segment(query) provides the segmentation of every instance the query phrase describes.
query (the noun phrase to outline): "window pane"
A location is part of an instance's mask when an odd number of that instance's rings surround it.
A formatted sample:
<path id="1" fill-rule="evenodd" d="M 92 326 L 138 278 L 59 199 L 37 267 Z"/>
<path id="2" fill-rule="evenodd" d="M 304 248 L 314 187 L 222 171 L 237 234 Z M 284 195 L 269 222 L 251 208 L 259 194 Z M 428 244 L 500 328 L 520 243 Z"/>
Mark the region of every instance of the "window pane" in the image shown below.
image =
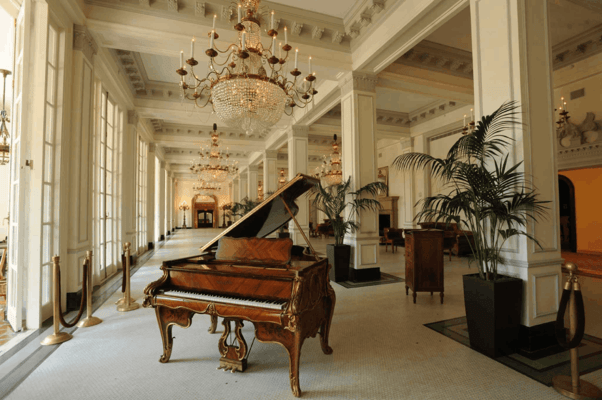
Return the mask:
<path id="1" fill-rule="evenodd" d="M 107 96 L 106 92 L 103 92 L 101 95 L 101 117 L 106 118 L 106 96 Z"/>
<path id="2" fill-rule="evenodd" d="M 42 253 L 42 264 L 51 262 L 52 243 L 51 226 L 49 225 L 42 225 L 42 236 L 43 234 L 42 243 L 43 250 Z"/>
<path id="3" fill-rule="evenodd" d="M 55 97 L 54 98 L 55 92 L 55 85 L 56 73 L 55 69 L 51 66 L 48 66 L 47 70 L 46 95 L 47 102 L 53 105 L 54 105 Z"/>
<path id="4" fill-rule="evenodd" d="M 43 213 L 42 220 L 43 218 L 43 223 L 47 223 L 51 222 L 52 213 L 51 210 L 52 200 L 51 193 L 52 195 L 51 186 L 47 184 L 43 184 L 43 191 L 44 195 L 43 200 Z"/>
<path id="5" fill-rule="evenodd" d="M 106 247 L 106 254 L 107 266 L 112 264 L 113 262 L 112 250 L 112 246 L 108 245 Z"/>
<path id="6" fill-rule="evenodd" d="M 50 302 L 51 288 L 51 274 L 50 276 L 51 266 L 48 264 L 42 266 L 42 305 L 46 304 Z"/>
<path id="7" fill-rule="evenodd" d="M 106 175 L 106 193 L 109 194 L 113 194 L 113 188 L 112 175 L 114 175 L 110 172 L 107 172 Z"/>
<path id="8" fill-rule="evenodd" d="M 100 271 L 104 271 L 106 266 L 105 259 L 104 244 L 100 249 L 100 254 L 99 261 Z"/>
<path id="9" fill-rule="evenodd" d="M 52 181 L 53 159 L 53 147 L 47 144 L 44 144 L 44 176 L 43 178 L 44 182 L 50 182 Z"/>
<path id="10" fill-rule="evenodd" d="M 113 165 L 113 152 L 111 149 L 107 149 L 106 154 L 106 168 L 108 171 L 112 171 L 114 170 Z"/>
<path id="11" fill-rule="evenodd" d="M 109 100 L 108 99 L 107 108 L 107 119 L 108 123 L 112 126 L 113 125 L 114 117 L 114 107 L 113 103 Z"/>
<path id="12" fill-rule="evenodd" d="M 53 25 L 49 25 L 48 34 L 48 62 L 54 64 L 56 56 L 56 51 L 57 51 L 56 47 L 57 41 L 57 34 L 56 30 L 51 26 Z"/>
<path id="13" fill-rule="evenodd" d="M 113 126 L 109 125 L 107 129 L 107 137 L 106 142 L 107 140 L 107 145 L 109 148 L 113 148 L 113 141 L 114 131 L 115 131 Z"/>
<path id="14" fill-rule="evenodd" d="M 54 130 L 55 110 L 53 106 L 46 104 L 46 116 L 45 133 L 44 138 L 46 142 L 50 143 L 54 143 L 53 139 L 54 137 Z"/>
<path id="15" fill-rule="evenodd" d="M 104 168 L 105 166 L 105 148 L 103 145 L 100 150 L 100 167 Z"/>

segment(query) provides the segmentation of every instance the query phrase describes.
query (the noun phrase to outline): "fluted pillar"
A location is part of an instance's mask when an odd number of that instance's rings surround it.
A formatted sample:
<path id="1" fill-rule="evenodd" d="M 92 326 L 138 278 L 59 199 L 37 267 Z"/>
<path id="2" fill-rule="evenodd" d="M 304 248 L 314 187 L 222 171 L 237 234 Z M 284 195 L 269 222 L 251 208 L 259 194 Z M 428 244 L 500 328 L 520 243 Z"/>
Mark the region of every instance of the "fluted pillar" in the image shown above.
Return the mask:
<path id="1" fill-rule="evenodd" d="M 147 211 L 146 215 L 147 219 L 147 232 L 148 248 L 149 250 L 154 248 L 155 236 L 155 175 L 156 171 L 155 170 L 156 145 L 153 143 L 149 143 L 148 149 L 147 166 L 147 202 L 146 207 Z"/>
<path id="2" fill-rule="evenodd" d="M 308 139 L 309 127 L 297 125 L 293 125 L 288 132 L 288 162 L 289 180 L 293 178 L 299 173 L 307 174 L 308 170 Z M 308 196 L 301 196 L 295 201 L 299 209 L 296 220 L 307 236 L 309 232 L 309 217 Z M 298 245 L 303 245 L 306 243 L 301 233 L 292 220 L 289 224 L 289 230 L 294 243 Z"/>
<path id="3" fill-rule="evenodd" d="M 264 152 L 263 163 L 263 181 L 264 193 L 268 193 L 277 191 L 278 185 L 278 180 L 277 157 L 277 150 L 267 150 Z"/>

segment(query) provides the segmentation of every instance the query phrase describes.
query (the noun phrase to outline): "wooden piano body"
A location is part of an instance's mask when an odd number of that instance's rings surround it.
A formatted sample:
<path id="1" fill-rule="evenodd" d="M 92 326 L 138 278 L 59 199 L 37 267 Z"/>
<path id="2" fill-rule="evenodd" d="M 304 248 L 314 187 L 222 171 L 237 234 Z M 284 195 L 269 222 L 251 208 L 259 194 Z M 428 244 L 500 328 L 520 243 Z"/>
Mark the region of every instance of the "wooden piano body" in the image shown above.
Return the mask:
<path id="1" fill-rule="evenodd" d="M 224 332 L 217 345 L 221 356 L 219 367 L 243 372 L 246 367 L 248 348 L 241 332 L 243 321 L 254 323 L 256 339 L 262 342 L 280 343 L 289 353 L 289 372 L 291 388 L 295 396 L 301 396 L 299 384 L 299 367 L 300 351 L 304 340 L 319 333 L 323 352 L 330 355 L 332 351 L 328 344 L 328 337 L 336 300 L 334 291 L 329 283 L 327 259 L 308 254 L 300 246 L 293 246 L 290 260 L 286 263 L 269 263 L 259 260 L 225 260 L 216 258 L 215 246 L 223 236 L 244 237 L 241 226 L 245 226 L 245 220 L 258 221 L 248 214 L 204 247 L 205 253 L 198 256 L 164 262 L 162 266 L 163 276 L 145 288 L 144 307 L 154 307 L 163 343 L 163 353 L 159 361 L 164 363 L 169 361 L 173 345 L 172 326 L 190 327 L 194 314 L 210 314 L 212 321 L 210 332 L 214 333 L 218 316 L 223 318 Z M 275 204 L 282 201 L 293 219 L 296 207 L 293 200 L 299 195 L 287 198 L 287 194 L 305 192 L 293 188 L 307 187 L 315 182 L 309 177 L 299 175 L 256 208 L 251 214 L 266 204 L 272 202 L 272 212 L 265 212 L 263 227 L 253 224 L 253 229 L 263 232 L 270 231 L 284 219 L 281 215 L 274 217 Z M 238 345 L 227 345 L 226 340 L 232 330 L 230 323 L 234 323 L 234 332 Z M 287 239 L 259 239 L 266 241 L 291 240 Z M 264 237 L 256 233 L 250 237 Z"/>

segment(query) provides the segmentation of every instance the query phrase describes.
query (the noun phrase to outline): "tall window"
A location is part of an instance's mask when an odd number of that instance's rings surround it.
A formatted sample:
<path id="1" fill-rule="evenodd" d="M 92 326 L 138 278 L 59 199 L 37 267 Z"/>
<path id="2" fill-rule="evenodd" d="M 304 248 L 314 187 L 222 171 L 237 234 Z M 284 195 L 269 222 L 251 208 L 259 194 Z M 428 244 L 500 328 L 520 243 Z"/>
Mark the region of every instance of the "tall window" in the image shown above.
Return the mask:
<path id="1" fill-rule="evenodd" d="M 95 215 L 95 242 L 97 250 L 98 268 L 99 278 L 103 280 L 116 271 L 117 262 L 120 253 L 118 247 L 119 208 L 120 195 L 118 188 L 119 155 L 123 120 L 123 114 L 109 96 L 109 93 L 101 88 L 99 124 L 98 135 L 96 142 L 97 175 L 95 189 L 96 194 Z"/>
<path id="2" fill-rule="evenodd" d="M 44 153 L 42 183 L 43 187 L 42 194 L 42 261 L 41 268 L 42 292 L 41 301 L 42 309 L 50 309 L 51 303 L 51 282 L 52 256 L 58 253 L 58 237 L 59 233 L 58 224 L 59 220 L 58 209 L 58 192 L 59 177 L 55 166 L 58 165 L 56 146 L 57 120 L 59 116 L 58 108 L 59 103 L 57 94 L 58 90 L 59 74 L 60 35 L 58 30 L 51 22 L 48 26 L 48 53 L 46 65 L 46 72 L 47 76 L 46 85 L 45 118 L 43 147 Z"/>
<path id="3" fill-rule="evenodd" d="M 147 200 L 147 167 L 148 145 L 138 135 L 138 175 L 137 179 L 138 181 L 137 206 L 138 216 L 137 220 L 138 240 L 138 251 L 144 251 L 147 241 L 147 206 L 146 208 Z"/>

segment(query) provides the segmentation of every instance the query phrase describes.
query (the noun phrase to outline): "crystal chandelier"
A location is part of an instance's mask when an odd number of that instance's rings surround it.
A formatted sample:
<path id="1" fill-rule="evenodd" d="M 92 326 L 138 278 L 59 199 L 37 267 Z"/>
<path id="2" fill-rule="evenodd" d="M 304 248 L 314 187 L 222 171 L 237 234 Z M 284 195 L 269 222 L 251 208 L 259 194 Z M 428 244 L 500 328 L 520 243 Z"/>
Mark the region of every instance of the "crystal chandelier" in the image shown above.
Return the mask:
<path id="1" fill-rule="evenodd" d="M 9 162 L 10 146 L 10 138 L 8 130 L 6 124 L 10 122 L 7 112 L 5 108 L 5 95 L 6 77 L 12 73 L 8 70 L 0 69 L 0 73 L 3 74 L 4 79 L 3 90 L 3 102 L 2 109 L 0 112 L 0 165 L 5 165 Z"/>
<path id="2" fill-rule="evenodd" d="M 205 52 L 209 59 L 207 76 L 203 77 L 195 75 L 194 68 L 199 63 L 194 57 L 195 37 L 191 43 L 191 56 L 184 65 L 183 51 L 180 55 L 180 68 L 176 71 L 181 77 L 181 96 L 194 102 L 195 106 L 202 108 L 210 104 L 220 119 L 229 126 L 249 133 L 264 134 L 281 119 L 283 112 L 291 116 L 294 107 L 306 107 L 317 93 L 315 89 L 315 73 L 312 73 L 311 57 L 309 57 L 309 73 L 301 79 L 302 72 L 298 68 L 298 49 L 295 49 L 294 68 L 290 67 L 289 52 L 292 48 L 288 43 L 287 27 L 284 28 L 284 44 L 275 42 L 278 34 L 274 24 L 274 14 L 272 10 L 270 30 L 266 33 L 272 39 L 269 47 L 265 47 L 261 41 L 261 25 L 266 19 L 259 6 L 261 0 L 238 0 L 238 23 L 233 27 L 238 33 L 238 39 L 223 50 L 219 49 L 215 43 L 219 36 L 215 30 L 216 15 L 214 15 L 212 31 L 208 35 L 210 39 L 210 46 Z M 222 62 L 218 62 L 216 58 L 219 54 L 223 54 Z"/>
<path id="3" fill-rule="evenodd" d="M 224 151 L 219 148 L 219 137 L 217 131 L 217 124 L 213 124 L 213 131 L 211 135 L 211 141 L 208 145 L 201 146 L 199 153 L 200 156 L 198 160 L 192 160 L 190 170 L 194 173 L 198 175 L 200 180 L 208 182 L 217 182 L 221 183 L 233 179 L 238 173 L 238 162 L 230 160 L 228 150 Z"/>
<path id="4" fill-rule="evenodd" d="M 284 186 L 285 185 L 287 181 L 285 177 L 285 170 L 283 169 L 281 169 L 279 175 L 280 175 L 278 181 L 278 188 L 280 188 Z"/>
<path id="5" fill-rule="evenodd" d="M 337 141 L 337 135 L 335 134 L 333 138 L 332 147 L 333 149 L 329 159 L 325 155 L 322 165 L 317 173 L 321 179 L 324 185 L 328 186 L 341 184 L 342 180 L 341 160 L 339 150 L 339 145 Z"/>
<path id="6" fill-rule="evenodd" d="M 464 118 L 462 132 L 463 135 L 471 134 L 474 132 L 475 128 L 474 114 L 474 110 L 475 109 L 471 108 L 471 120 L 467 125 L 466 123 L 466 119 L 467 115 L 464 115 Z"/>
<path id="7" fill-rule="evenodd" d="M 215 182 L 211 182 L 203 181 L 200 177 L 199 180 L 193 183 L 193 191 L 203 196 L 211 196 L 215 195 L 220 192 L 222 189 L 220 184 Z"/>
<path id="8" fill-rule="evenodd" d="M 262 181 L 259 181 L 258 184 L 258 193 L 257 200 L 259 201 L 263 201 L 264 199 L 264 195 Z"/>

